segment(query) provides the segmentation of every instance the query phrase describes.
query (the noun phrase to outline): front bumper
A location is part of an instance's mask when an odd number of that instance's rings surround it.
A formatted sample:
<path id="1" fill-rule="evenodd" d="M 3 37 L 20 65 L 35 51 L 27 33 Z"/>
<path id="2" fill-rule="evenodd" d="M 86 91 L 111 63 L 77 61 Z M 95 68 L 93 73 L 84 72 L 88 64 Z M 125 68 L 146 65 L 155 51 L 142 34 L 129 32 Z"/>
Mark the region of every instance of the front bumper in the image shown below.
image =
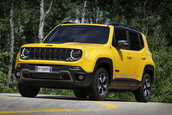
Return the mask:
<path id="1" fill-rule="evenodd" d="M 80 88 L 89 87 L 94 77 L 93 78 L 93 73 L 89 73 L 84 71 L 81 67 L 77 66 L 58 65 L 45 65 L 27 64 L 20 64 L 15 71 L 15 75 L 17 79 L 18 83 L 20 83 L 37 86 L 41 87 L 52 88 L 62 88 L 67 89 Z M 35 69 L 36 66 L 51 66 L 52 68 L 52 72 L 36 72 Z"/>

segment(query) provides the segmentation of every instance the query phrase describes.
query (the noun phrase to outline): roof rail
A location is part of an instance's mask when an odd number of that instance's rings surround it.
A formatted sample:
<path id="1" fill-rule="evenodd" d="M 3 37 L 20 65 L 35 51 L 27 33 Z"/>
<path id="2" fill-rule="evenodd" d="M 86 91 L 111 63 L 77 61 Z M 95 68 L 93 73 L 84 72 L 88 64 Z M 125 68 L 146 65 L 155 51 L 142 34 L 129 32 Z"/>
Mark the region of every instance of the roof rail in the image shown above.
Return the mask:
<path id="1" fill-rule="evenodd" d="M 124 24 L 118 23 L 113 23 L 108 25 L 112 25 L 117 26 L 127 27 L 141 32 L 141 29 L 134 27 Z"/>
<path id="2" fill-rule="evenodd" d="M 64 22 L 62 23 L 60 24 L 67 24 L 76 23 L 74 22 Z"/>

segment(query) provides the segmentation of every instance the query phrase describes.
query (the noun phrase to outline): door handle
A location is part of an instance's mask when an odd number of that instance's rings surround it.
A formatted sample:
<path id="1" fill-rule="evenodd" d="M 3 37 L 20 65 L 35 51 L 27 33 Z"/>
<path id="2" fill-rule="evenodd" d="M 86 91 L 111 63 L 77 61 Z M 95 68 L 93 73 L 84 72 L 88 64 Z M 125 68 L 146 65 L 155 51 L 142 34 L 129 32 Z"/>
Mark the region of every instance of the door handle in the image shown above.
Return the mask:
<path id="1" fill-rule="evenodd" d="M 140 59 L 145 60 L 146 60 L 146 57 L 143 57 Z"/>
<path id="2" fill-rule="evenodd" d="M 132 59 L 132 56 L 127 56 L 127 59 Z"/>

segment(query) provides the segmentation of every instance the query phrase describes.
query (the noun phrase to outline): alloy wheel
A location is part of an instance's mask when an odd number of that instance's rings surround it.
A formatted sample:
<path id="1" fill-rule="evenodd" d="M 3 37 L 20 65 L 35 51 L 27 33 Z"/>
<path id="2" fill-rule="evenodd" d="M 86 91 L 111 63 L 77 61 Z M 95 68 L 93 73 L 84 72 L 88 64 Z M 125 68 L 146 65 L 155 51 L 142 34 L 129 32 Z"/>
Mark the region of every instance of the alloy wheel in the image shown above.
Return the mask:
<path id="1" fill-rule="evenodd" d="M 98 79 L 98 92 L 100 96 L 102 96 L 106 95 L 108 86 L 108 82 L 107 77 L 108 77 L 105 73 L 101 73 Z"/>

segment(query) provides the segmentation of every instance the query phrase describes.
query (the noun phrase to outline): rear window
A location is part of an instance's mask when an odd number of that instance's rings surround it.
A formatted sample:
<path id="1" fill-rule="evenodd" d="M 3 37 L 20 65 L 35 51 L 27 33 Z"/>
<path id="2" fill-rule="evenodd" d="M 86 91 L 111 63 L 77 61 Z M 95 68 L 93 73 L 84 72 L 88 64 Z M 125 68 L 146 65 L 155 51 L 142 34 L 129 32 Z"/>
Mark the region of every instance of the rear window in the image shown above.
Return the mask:
<path id="1" fill-rule="evenodd" d="M 141 50 L 144 46 L 143 40 L 141 35 L 138 33 L 129 31 L 130 43 L 130 50 L 137 50 L 135 51 Z"/>

